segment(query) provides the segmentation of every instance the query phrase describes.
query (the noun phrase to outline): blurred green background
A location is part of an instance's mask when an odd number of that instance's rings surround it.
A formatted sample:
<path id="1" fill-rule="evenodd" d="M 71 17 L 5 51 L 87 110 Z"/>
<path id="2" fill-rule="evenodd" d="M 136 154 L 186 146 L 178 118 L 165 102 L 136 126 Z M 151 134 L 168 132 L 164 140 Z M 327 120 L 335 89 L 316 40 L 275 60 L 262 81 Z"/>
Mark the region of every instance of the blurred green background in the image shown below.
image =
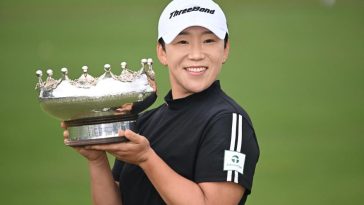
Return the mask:
<path id="1" fill-rule="evenodd" d="M 257 167 L 252 195 L 248 200 L 249 205 L 272 204 L 276 205 L 331 204 L 362 204 L 364 192 L 364 76 L 364 0 L 218 0 L 228 17 L 232 47 L 230 57 L 220 76 L 224 90 L 246 108 L 254 123 L 261 149 L 261 157 Z M 1 0 L 0 5 L 0 59 L 1 77 L 0 81 L 1 97 L 0 111 L 1 121 L 0 162 L 0 204 L 8 205 L 19 204 L 50 204 L 54 205 L 73 204 L 90 204 L 89 179 L 86 161 L 71 149 L 63 145 L 62 131 L 58 121 L 41 111 L 34 88 L 37 81 L 35 71 L 39 68 L 45 69 L 53 68 L 56 76 L 60 78 L 60 67 L 68 67 L 72 78 L 78 77 L 81 73 L 81 66 L 88 64 L 92 75 L 101 75 L 104 63 L 110 63 L 115 74 L 119 72 L 120 61 L 127 61 L 132 68 L 139 69 L 140 58 L 151 57 L 157 61 L 155 51 L 157 22 L 161 11 L 169 1 L 165 0 L 122 1 L 68 0 L 59 1 L 41 0 Z M 160 98 L 156 104 L 160 104 L 169 87 L 166 69 L 157 62 L 154 67 L 157 73 Z"/>

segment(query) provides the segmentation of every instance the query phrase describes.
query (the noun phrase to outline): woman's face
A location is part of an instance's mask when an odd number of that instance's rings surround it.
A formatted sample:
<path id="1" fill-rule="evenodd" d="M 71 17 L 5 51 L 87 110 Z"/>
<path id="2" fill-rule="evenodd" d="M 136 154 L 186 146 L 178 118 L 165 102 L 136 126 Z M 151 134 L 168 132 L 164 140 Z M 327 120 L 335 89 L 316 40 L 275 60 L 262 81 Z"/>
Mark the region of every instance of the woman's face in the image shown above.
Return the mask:
<path id="1" fill-rule="evenodd" d="M 176 99 L 185 97 L 194 93 L 200 92 L 208 88 L 217 78 L 220 72 L 222 65 L 227 59 L 229 52 L 229 43 L 224 47 L 224 40 L 219 39 L 216 35 L 206 28 L 198 26 L 194 26 L 185 29 L 169 44 L 165 44 L 165 50 L 163 50 L 162 46 L 158 44 L 157 51 L 158 57 L 161 63 L 168 66 L 173 98 Z"/>

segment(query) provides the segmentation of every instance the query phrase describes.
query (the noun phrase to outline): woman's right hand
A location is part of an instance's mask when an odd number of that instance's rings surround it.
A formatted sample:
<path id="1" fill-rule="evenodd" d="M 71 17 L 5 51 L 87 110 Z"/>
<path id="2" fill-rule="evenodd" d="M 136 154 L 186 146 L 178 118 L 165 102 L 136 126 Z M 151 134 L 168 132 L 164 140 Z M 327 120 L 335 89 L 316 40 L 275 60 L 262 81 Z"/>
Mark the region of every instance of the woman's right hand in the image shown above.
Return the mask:
<path id="1" fill-rule="evenodd" d="M 107 157 L 105 151 L 94 150 L 90 149 L 86 149 L 82 146 L 73 146 L 75 147 L 71 147 L 74 149 L 83 156 L 90 162 L 96 162 L 102 160 L 107 160 Z M 67 144 L 69 135 L 69 133 L 67 129 L 67 126 L 65 122 L 61 122 L 61 126 L 64 130 L 63 134 L 64 138 L 64 143 Z"/>

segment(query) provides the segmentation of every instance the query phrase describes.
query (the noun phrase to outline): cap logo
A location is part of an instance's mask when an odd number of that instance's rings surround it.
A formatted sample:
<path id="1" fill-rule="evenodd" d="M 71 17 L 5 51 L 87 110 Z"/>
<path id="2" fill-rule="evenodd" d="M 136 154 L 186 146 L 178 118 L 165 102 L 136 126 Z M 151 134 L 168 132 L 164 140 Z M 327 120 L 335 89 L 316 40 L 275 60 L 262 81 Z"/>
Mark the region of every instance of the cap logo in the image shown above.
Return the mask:
<path id="1" fill-rule="evenodd" d="M 215 10 L 211 10 L 206 8 L 202 8 L 198 6 L 194 6 L 196 7 L 192 7 L 180 10 L 176 10 L 170 13 L 170 15 L 169 19 L 173 18 L 174 17 L 179 16 L 179 15 L 191 12 L 196 12 L 194 11 L 200 12 L 212 14 L 214 14 Z"/>

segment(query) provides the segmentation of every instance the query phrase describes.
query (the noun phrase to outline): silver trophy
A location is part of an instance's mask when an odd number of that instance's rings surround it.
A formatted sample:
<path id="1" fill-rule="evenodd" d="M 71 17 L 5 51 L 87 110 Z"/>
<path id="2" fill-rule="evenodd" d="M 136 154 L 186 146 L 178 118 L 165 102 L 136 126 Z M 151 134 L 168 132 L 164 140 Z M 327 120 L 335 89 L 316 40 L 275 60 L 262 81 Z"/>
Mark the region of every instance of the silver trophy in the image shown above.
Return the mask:
<path id="1" fill-rule="evenodd" d="M 111 72 L 111 68 L 109 64 L 105 64 L 104 69 L 104 74 L 97 78 L 90 75 L 87 66 L 82 67 L 83 73 L 78 79 L 74 80 L 68 79 L 68 68 L 62 68 L 61 71 L 63 75 L 60 79 L 53 79 L 53 72 L 50 68 L 46 71 L 47 77 L 45 81 L 42 80 L 42 70 L 35 71 L 39 81 L 35 87 L 39 93 L 39 101 L 43 110 L 51 115 L 63 121 L 67 124 L 69 133 L 69 138 L 66 144 L 70 146 L 76 146 L 120 142 L 126 141 L 126 138 L 118 136 L 118 130 L 130 129 L 135 131 L 137 118 L 138 114 L 153 104 L 156 99 L 156 90 L 155 75 L 152 66 L 152 59 L 141 59 L 142 68 L 138 71 L 128 70 L 126 62 L 121 62 L 121 71 L 120 75 L 116 75 Z"/>

